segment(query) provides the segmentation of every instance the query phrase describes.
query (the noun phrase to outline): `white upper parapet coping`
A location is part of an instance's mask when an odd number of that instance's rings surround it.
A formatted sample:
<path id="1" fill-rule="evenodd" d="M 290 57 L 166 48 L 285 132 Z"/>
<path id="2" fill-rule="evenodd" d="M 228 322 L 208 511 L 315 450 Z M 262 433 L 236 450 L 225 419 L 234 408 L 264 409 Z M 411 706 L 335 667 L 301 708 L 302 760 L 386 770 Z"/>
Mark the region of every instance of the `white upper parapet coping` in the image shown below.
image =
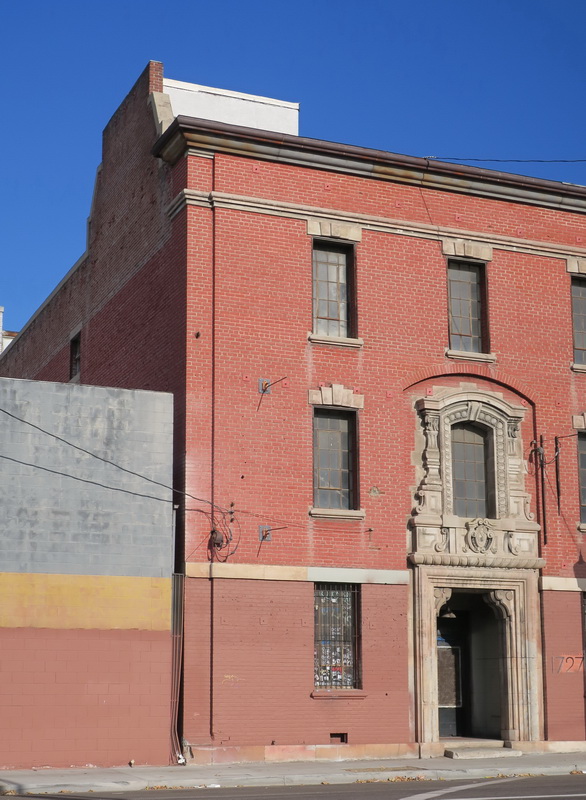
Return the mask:
<path id="1" fill-rule="evenodd" d="M 210 120 L 268 131 L 298 135 L 299 103 L 294 103 L 174 80 L 164 79 L 163 90 L 170 98 L 173 116 L 186 116 Z"/>

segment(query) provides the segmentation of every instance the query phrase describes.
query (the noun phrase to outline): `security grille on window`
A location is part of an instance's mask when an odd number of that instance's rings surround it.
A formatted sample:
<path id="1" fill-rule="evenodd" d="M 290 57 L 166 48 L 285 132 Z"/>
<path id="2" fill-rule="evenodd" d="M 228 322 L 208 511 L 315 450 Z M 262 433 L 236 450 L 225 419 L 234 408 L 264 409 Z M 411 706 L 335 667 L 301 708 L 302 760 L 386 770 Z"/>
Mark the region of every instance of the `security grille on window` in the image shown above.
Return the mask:
<path id="1" fill-rule="evenodd" d="M 313 255 L 313 332 L 318 335 L 347 338 L 353 336 L 351 305 L 353 258 L 353 252 L 351 247 L 323 242 L 314 242 Z"/>
<path id="2" fill-rule="evenodd" d="M 582 524 L 586 523 L 586 433 L 580 433 L 578 436 L 578 456 L 579 478 L 580 504 L 580 521 Z"/>
<path id="3" fill-rule="evenodd" d="M 360 605 L 360 587 L 356 585 L 319 583 L 315 585 L 314 595 L 315 601 L 315 630 L 314 634 L 315 654 L 315 688 L 338 688 L 345 689 L 360 688 L 359 659 Z"/>
<path id="4" fill-rule="evenodd" d="M 488 346 L 485 319 L 484 276 L 484 269 L 482 265 L 466 262 L 449 261 L 448 270 L 449 298 L 449 327 L 450 349 L 465 352 L 488 353 Z"/>
<path id="5" fill-rule="evenodd" d="M 325 509 L 355 509 L 355 485 L 355 414 L 349 412 L 315 409 L 314 414 L 314 506 Z"/>
<path id="6" fill-rule="evenodd" d="M 571 286 L 572 298 L 573 334 L 574 344 L 574 354 L 573 359 L 575 364 L 586 365 L 586 280 L 580 279 L 572 279 L 572 288 Z"/>
<path id="7" fill-rule="evenodd" d="M 493 468 L 491 454 L 491 436 L 488 430 L 469 423 L 452 425 L 452 455 L 454 512 L 457 516 L 475 518 L 495 517 Z"/>

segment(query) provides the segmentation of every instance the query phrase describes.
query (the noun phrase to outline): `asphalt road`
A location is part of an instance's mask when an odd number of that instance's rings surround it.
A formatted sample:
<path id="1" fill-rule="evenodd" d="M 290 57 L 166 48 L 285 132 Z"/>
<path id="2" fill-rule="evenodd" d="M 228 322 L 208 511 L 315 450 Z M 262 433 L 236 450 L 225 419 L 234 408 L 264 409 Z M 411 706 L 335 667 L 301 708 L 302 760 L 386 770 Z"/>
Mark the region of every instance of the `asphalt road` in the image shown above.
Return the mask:
<path id="1" fill-rule="evenodd" d="M 352 800 L 356 798 L 363 800 L 564 800 L 586 800 L 586 774 L 574 774 L 556 776 L 524 777 L 451 781 L 397 781 L 315 786 L 223 789 L 215 788 L 180 790 L 153 790 L 133 792 L 66 794 L 67 800 L 140 800 L 245 800 Z M 44 800 L 65 800 L 63 795 L 27 795 L 28 800 L 34 797 Z"/>

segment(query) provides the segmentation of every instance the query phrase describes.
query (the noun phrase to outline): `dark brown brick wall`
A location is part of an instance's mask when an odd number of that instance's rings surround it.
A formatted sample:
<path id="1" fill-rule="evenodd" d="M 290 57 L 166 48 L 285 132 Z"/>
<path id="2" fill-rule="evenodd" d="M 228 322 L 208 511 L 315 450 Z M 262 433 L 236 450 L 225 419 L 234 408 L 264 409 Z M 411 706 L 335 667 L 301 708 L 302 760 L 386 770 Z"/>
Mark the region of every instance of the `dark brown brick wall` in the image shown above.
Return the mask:
<path id="1" fill-rule="evenodd" d="M 582 596 L 580 592 L 545 591 L 543 595 L 544 659 L 544 671 L 547 689 L 546 704 L 546 713 L 547 735 L 549 739 L 565 741 L 578 741 L 586 739 L 586 722 L 584 704 L 584 681 Z"/>
<path id="2" fill-rule="evenodd" d="M 213 734 L 215 744 L 257 745 L 330 744 L 330 733 L 348 733 L 349 744 L 369 744 L 375 742 L 411 742 L 414 737 L 409 725 L 407 627 L 407 586 L 366 585 L 362 587 L 362 691 L 359 697 L 350 699 L 319 699 L 311 697 L 314 680 L 313 584 L 305 582 L 213 579 L 187 579 L 186 596 L 185 693 L 186 712 L 184 735 L 192 745 L 211 743 L 209 715 L 211 705 L 214 711 Z M 213 597 L 213 638 L 209 625 Z M 213 695 L 209 690 L 210 668 L 213 675 Z"/>

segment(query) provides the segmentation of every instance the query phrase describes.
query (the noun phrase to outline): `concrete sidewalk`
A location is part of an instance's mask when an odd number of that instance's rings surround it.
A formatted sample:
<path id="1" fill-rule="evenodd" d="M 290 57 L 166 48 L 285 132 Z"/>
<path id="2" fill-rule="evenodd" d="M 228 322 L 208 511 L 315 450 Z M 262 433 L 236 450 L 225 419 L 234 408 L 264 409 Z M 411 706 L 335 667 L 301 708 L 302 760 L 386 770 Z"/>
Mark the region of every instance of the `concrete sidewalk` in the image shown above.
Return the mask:
<path id="1" fill-rule="evenodd" d="M 269 786 L 343 784 L 400 780 L 449 780 L 551 774 L 565 774 L 577 771 L 586 772 L 586 753 L 538 754 L 524 754 L 514 758 L 485 757 L 463 761 L 441 757 L 430 759 L 394 759 L 326 762 L 322 761 L 244 763 L 208 766 L 184 766 L 65 769 L 41 768 L 30 770 L 0 770 L 0 794 L 22 794 L 102 792 L 122 792 L 161 788 L 264 787 Z"/>

